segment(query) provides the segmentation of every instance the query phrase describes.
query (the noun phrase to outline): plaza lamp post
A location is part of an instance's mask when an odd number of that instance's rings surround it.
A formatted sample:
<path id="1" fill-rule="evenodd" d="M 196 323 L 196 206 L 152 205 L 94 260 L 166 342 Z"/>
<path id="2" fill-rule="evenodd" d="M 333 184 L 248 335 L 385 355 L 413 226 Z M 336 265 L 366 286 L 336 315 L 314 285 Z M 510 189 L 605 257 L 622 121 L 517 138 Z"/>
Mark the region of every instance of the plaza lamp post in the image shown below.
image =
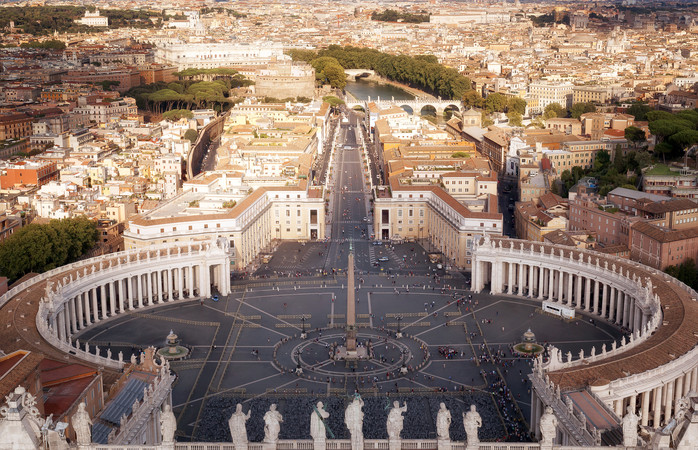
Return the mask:
<path id="1" fill-rule="evenodd" d="M 297 365 L 295 371 L 296 375 L 301 375 L 303 372 L 300 361 L 300 357 L 301 353 L 300 350 L 296 350 L 295 353 L 295 355 L 297 359 Z"/>
<path id="2" fill-rule="evenodd" d="M 401 326 L 400 323 L 403 317 L 402 315 L 399 315 L 395 318 L 397 318 L 397 327 L 396 338 L 402 338 Z"/>
<path id="3" fill-rule="evenodd" d="M 300 334 L 301 339 L 306 339 L 307 337 L 307 335 L 305 327 L 306 316 L 304 314 L 301 318 L 302 324 L 302 329 L 301 336 Z"/>

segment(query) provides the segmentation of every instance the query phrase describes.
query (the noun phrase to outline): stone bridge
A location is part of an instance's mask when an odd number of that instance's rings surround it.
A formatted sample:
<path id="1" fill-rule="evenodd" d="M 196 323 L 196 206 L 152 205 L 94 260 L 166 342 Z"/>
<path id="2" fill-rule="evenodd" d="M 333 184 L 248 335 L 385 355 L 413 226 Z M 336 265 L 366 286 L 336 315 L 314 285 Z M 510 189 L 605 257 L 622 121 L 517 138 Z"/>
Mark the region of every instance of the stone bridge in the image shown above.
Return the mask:
<path id="1" fill-rule="evenodd" d="M 381 109 L 386 109 L 392 106 L 397 106 L 412 114 L 422 113 L 424 108 L 429 107 L 435 109 L 437 114 L 442 114 L 446 109 L 450 109 L 458 111 L 462 111 L 462 103 L 456 100 L 428 99 L 396 100 L 393 98 L 386 100 L 379 97 L 373 100 L 370 96 L 367 101 L 347 101 L 346 103 L 349 108 L 361 107 L 366 111 L 368 103 L 375 103 Z"/>
<path id="2" fill-rule="evenodd" d="M 375 71 L 374 70 L 364 69 L 345 69 L 345 73 L 347 77 L 348 80 L 352 80 L 359 76 L 362 77 L 371 76 L 375 75 Z"/>

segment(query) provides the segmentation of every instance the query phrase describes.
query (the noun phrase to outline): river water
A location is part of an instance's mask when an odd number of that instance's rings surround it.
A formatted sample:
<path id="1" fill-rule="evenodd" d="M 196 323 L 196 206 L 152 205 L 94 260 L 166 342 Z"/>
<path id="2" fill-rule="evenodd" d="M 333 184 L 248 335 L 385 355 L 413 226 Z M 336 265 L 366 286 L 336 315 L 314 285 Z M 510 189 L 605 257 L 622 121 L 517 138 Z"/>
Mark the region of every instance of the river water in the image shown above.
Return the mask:
<path id="1" fill-rule="evenodd" d="M 414 96 L 400 88 L 391 85 L 363 79 L 359 79 L 358 81 L 349 80 L 347 83 L 345 90 L 349 92 L 359 100 L 368 100 L 369 96 L 373 100 L 377 100 L 378 96 L 383 100 L 389 100 L 393 98 L 396 100 L 410 100 L 414 99 Z"/>
<path id="2" fill-rule="evenodd" d="M 373 100 L 377 100 L 379 96 L 381 100 L 413 100 L 415 96 L 400 88 L 393 85 L 360 79 L 356 81 L 351 80 L 347 82 L 345 90 L 352 94 L 358 101 L 368 100 L 369 96 Z M 440 115 L 421 116 L 428 119 L 437 125 L 442 126 L 445 122 L 444 116 Z M 413 114 L 413 112 L 408 110 L 409 113 Z"/>

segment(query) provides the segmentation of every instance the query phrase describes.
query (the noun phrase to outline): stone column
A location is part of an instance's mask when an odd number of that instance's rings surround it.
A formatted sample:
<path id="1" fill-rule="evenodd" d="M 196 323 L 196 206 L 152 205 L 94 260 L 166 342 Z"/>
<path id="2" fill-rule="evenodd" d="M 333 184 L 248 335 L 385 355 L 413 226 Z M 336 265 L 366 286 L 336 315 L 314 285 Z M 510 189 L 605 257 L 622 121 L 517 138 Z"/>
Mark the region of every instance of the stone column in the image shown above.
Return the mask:
<path id="1" fill-rule="evenodd" d="M 77 328 L 78 330 L 82 328 L 83 326 L 83 321 L 84 317 L 83 312 L 83 306 L 82 295 L 84 294 L 80 294 L 76 297 L 77 313 Z"/>
<path id="2" fill-rule="evenodd" d="M 610 287 L 610 292 L 608 320 L 613 323 L 614 322 L 615 314 L 615 300 L 616 288 L 614 287 Z"/>
<path id="3" fill-rule="evenodd" d="M 641 319 L 641 329 L 643 330 L 643 334 L 648 321 L 648 315 L 647 315 L 643 312 L 640 309 Z"/>
<path id="4" fill-rule="evenodd" d="M 562 303 L 563 299 L 564 283 L 564 273 L 561 269 L 557 271 L 558 277 L 558 284 L 557 301 L 561 303 Z"/>
<path id="5" fill-rule="evenodd" d="M 99 312 L 98 305 L 97 292 L 97 288 L 95 287 L 91 289 L 92 303 L 92 314 L 93 322 L 96 323 L 99 321 Z"/>
<path id="6" fill-rule="evenodd" d="M 177 269 L 178 282 L 178 286 L 179 300 L 183 299 L 183 270 L 181 267 Z"/>
<path id="7" fill-rule="evenodd" d="M 575 277 L 572 273 L 568 273 L 567 278 L 567 295 L 566 304 L 570 306 L 574 305 L 573 304 L 574 280 L 574 276 Z"/>
<path id="8" fill-rule="evenodd" d="M 88 290 L 83 293 L 83 297 L 85 312 L 85 322 L 86 326 L 88 326 L 92 324 L 91 315 L 91 310 L 90 299 L 92 291 L 93 290 Z"/>
<path id="9" fill-rule="evenodd" d="M 584 300 L 582 296 L 582 289 L 583 279 L 584 278 L 579 275 L 575 275 L 576 289 L 576 295 L 575 302 L 574 302 L 577 308 L 581 309 L 584 305 Z"/>
<path id="10" fill-rule="evenodd" d="M 72 332 L 68 334 L 72 335 L 78 331 L 77 320 L 76 302 L 77 297 L 72 297 L 68 302 L 70 319 Z"/>
<path id="11" fill-rule="evenodd" d="M 110 313 L 113 317 L 116 313 L 116 302 L 117 302 L 114 283 L 120 282 L 118 281 L 112 281 L 110 282 L 109 283 L 109 299 Z"/>
<path id="12" fill-rule="evenodd" d="M 162 272 L 159 268 L 155 273 L 155 290 L 157 291 L 158 295 L 158 303 L 162 303 Z"/>
<path id="13" fill-rule="evenodd" d="M 607 317 L 608 295 L 609 286 L 608 285 L 604 283 L 602 286 L 602 308 L 599 314 L 603 317 Z"/>
<path id="14" fill-rule="evenodd" d="M 137 293 L 138 307 L 141 308 L 143 307 L 143 293 L 142 278 L 142 274 L 138 274 L 137 277 Z"/>
<path id="15" fill-rule="evenodd" d="M 642 312 L 637 305 L 637 301 L 633 300 L 633 310 L 634 322 L 634 326 L 633 330 L 638 330 L 642 331 L 643 330 L 642 323 L 642 318 L 643 314 Z"/>
<path id="16" fill-rule="evenodd" d="M 631 319 L 630 314 L 631 314 L 630 307 L 630 298 L 629 296 L 624 294 L 623 297 L 624 301 L 623 302 L 623 314 L 622 325 L 626 327 L 626 328 L 630 328 Z"/>
<path id="17" fill-rule="evenodd" d="M 108 310 L 107 309 L 107 293 L 106 286 L 107 285 L 103 284 L 100 287 L 101 301 L 102 315 L 102 319 L 107 317 Z M 107 284 L 111 285 L 111 281 Z"/>
<path id="18" fill-rule="evenodd" d="M 630 404 L 629 405 L 633 413 L 636 413 L 637 409 L 637 405 L 636 403 L 637 399 L 637 395 L 635 394 L 634 394 L 630 396 L 629 401 Z"/>
<path id="19" fill-rule="evenodd" d="M 623 407 L 624 399 L 618 399 L 620 400 L 616 400 L 613 402 L 614 410 L 615 414 L 619 417 L 623 417 L 622 411 Z"/>
<path id="20" fill-rule="evenodd" d="M 66 330 L 65 313 L 65 309 L 57 314 L 57 321 L 54 322 L 54 332 L 57 332 L 58 339 L 62 342 L 64 342 L 66 338 Z"/>
<path id="21" fill-rule="evenodd" d="M 187 266 L 187 276 L 185 282 L 187 287 L 189 291 L 189 295 L 188 297 L 190 298 L 194 296 L 193 268 L 190 264 L 190 266 Z"/>
<path id="22" fill-rule="evenodd" d="M 554 273 L 553 269 L 548 269 L 548 293 L 547 291 L 548 296 L 548 300 L 551 301 L 553 300 L 554 286 Z"/>
<path id="23" fill-rule="evenodd" d="M 674 391 L 673 387 L 674 381 L 672 380 L 666 384 L 666 392 L 664 405 L 665 411 L 664 417 L 667 422 L 672 416 L 672 410 Z"/>
<path id="24" fill-rule="evenodd" d="M 679 376 L 675 381 L 676 384 L 675 389 L 675 394 L 674 403 L 677 404 L 682 397 L 683 395 L 683 376 Z"/>
<path id="25" fill-rule="evenodd" d="M 599 310 L 599 281 L 597 280 L 593 280 L 594 287 L 593 298 L 593 308 L 592 312 L 596 314 L 598 314 Z"/>
<path id="26" fill-rule="evenodd" d="M 590 278 L 584 277 L 585 290 L 584 301 L 584 308 L 586 312 L 590 311 L 591 307 L 591 285 L 592 281 Z"/>
<path id="27" fill-rule="evenodd" d="M 538 425 L 537 421 L 538 417 L 538 399 L 535 390 L 531 388 L 531 412 L 530 431 L 534 432 L 538 429 Z"/>
<path id="28" fill-rule="evenodd" d="M 507 268 L 508 268 L 508 279 L 507 294 L 511 294 L 513 293 L 514 273 L 514 264 L 512 263 L 505 263 Z"/>
<path id="29" fill-rule="evenodd" d="M 528 270 L 528 292 L 527 296 L 530 298 L 533 298 L 534 287 L 535 277 L 535 270 L 534 266 L 530 265 L 527 266 Z"/>
<path id="30" fill-rule="evenodd" d="M 146 273 L 147 280 L 146 281 L 146 291 L 147 295 L 146 300 L 146 304 L 149 306 L 153 304 L 153 294 L 154 292 L 153 287 L 153 283 L 152 279 L 154 274 L 150 271 Z"/>
<path id="31" fill-rule="evenodd" d="M 653 427 L 658 428 L 656 427 L 660 426 L 662 407 L 661 403 L 662 395 L 662 385 L 654 389 L 653 402 Z"/>
<path id="32" fill-rule="evenodd" d="M 538 267 L 538 288 L 537 299 L 542 300 L 543 298 L 545 282 L 545 273 L 546 269 L 545 268 L 541 266 L 542 267 Z"/>
<path id="33" fill-rule="evenodd" d="M 642 393 L 641 406 L 641 426 L 647 426 L 649 422 L 649 409 L 650 391 L 645 391 Z"/>
<path id="34" fill-rule="evenodd" d="M 691 390 L 691 385 L 692 371 L 688 371 L 684 376 L 683 391 L 683 396 L 686 396 Z"/>
<path id="35" fill-rule="evenodd" d="M 524 290 L 524 285 L 525 271 L 524 264 L 519 263 L 518 266 L 518 277 L 517 288 L 518 294 L 519 296 L 523 296 Z"/>
<path id="36" fill-rule="evenodd" d="M 698 367 L 692 369 L 691 382 L 691 391 L 696 392 L 698 389 Z"/>

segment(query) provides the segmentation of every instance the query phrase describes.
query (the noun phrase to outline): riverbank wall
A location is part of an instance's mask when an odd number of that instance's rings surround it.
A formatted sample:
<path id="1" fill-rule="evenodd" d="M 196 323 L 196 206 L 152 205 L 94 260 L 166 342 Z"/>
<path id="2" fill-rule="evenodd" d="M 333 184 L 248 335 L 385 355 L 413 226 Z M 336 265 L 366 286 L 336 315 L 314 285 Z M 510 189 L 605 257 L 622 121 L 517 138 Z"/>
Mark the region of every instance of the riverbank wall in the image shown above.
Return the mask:
<path id="1" fill-rule="evenodd" d="M 423 99 L 434 100 L 437 98 L 432 95 L 425 92 L 402 83 L 397 82 L 375 74 L 363 79 L 391 85 L 399 88 L 407 92 L 412 95 L 417 99 Z"/>

